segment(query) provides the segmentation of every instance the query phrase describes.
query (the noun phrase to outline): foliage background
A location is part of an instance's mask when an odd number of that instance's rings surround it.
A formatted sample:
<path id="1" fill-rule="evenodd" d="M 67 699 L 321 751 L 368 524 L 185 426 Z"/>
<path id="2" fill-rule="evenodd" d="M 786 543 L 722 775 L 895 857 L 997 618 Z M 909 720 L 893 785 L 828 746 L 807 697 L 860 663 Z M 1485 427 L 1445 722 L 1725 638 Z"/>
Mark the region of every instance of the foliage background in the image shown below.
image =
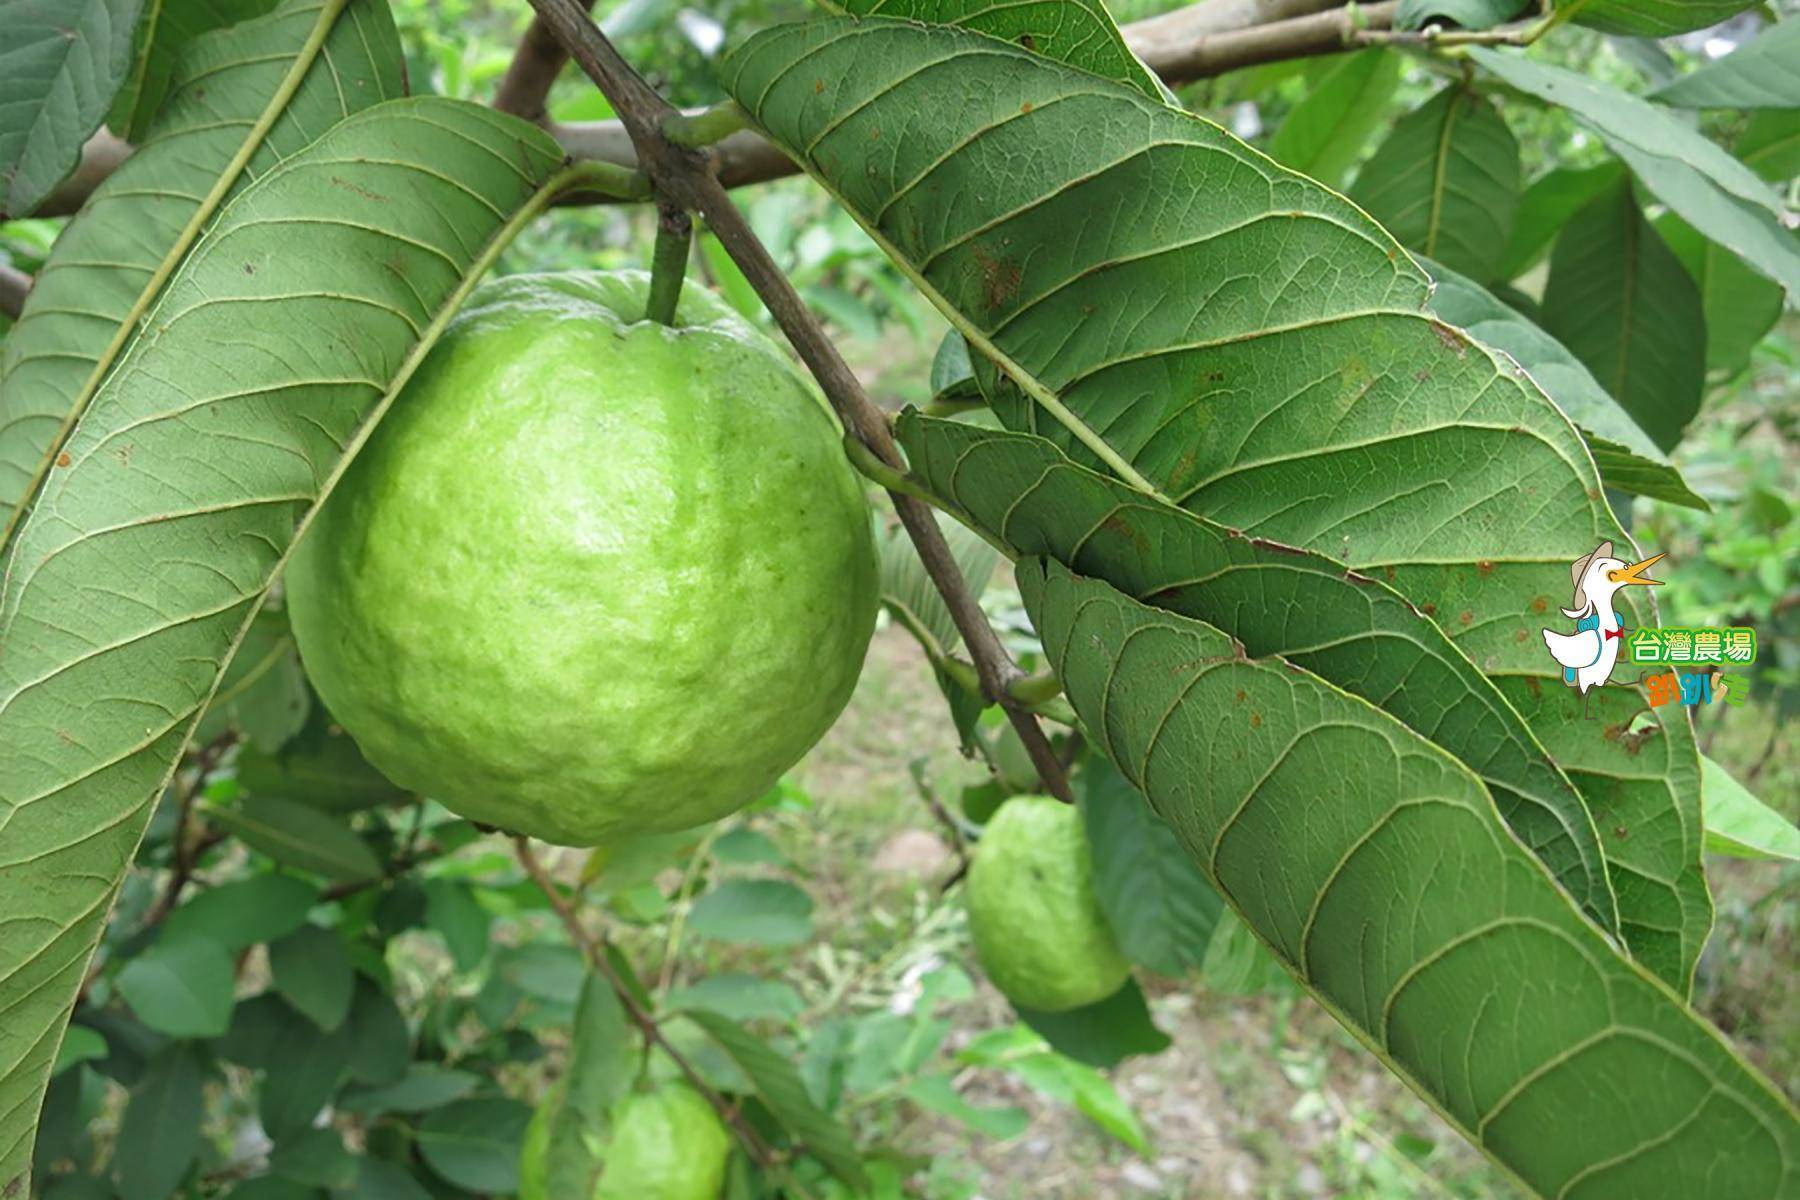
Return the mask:
<path id="1" fill-rule="evenodd" d="M 880 1182 L 919 1169 L 924 1196 L 1495 1196 L 1510 1186 L 1226 927 L 1193 981 L 1159 980 L 1147 988 L 1151 1012 L 1173 1046 L 1104 1074 L 1048 1051 L 979 977 L 953 889 L 956 841 L 924 799 L 978 803 L 1008 785 L 1003 752 L 994 766 L 962 756 L 923 655 L 901 628 L 884 626 L 846 718 L 778 790 L 749 813 L 692 836 L 649 840 L 610 857 L 584 882 L 615 918 L 616 936 L 649 991 L 745 1020 L 794 1049 L 812 1086 L 843 1095 L 860 1142 L 889 1148 Z M 412 1196 L 421 1185 L 360 1168 L 335 1133 L 284 1139 L 272 1176 L 251 1180 L 269 1151 L 250 1116 L 276 1136 L 308 1125 L 312 1063 L 341 1049 L 353 1075 L 337 1102 L 351 1151 L 409 1138 L 439 1172 L 438 1195 L 502 1193 L 526 1107 L 562 1069 L 582 965 L 504 848 L 429 805 L 348 815 L 361 840 L 315 844 L 336 903 L 333 929 L 303 923 L 313 896 L 235 893 L 260 867 L 254 830 L 238 829 L 250 848 L 198 860 L 197 887 L 166 922 L 160 907 L 183 805 L 174 791 L 157 818 L 107 934 L 108 967 L 93 983 L 52 1092 L 38 1155 L 50 1196 Z M 1757 346 L 1743 371 L 1710 380 L 1704 409 L 1674 458 L 1714 509 L 1709 515 L 1641 499 L 1628 506 L 1639 543 L 1671 555 L 1668 624 L 1754 624 L 1763 641 L 1750 705 L 1703 712 L 1702 747 L 1791 820 L 1800 814 L 1800 411 L 1800 324 L 1790 314 Z M 930 360 L 945 327 L 856 226 L 806 179 L 789 179 L 739 193 L 739 201 L 873 393 L 890 408 L 930 400 Z M 1800 1099 L 1800 1001 L 1793 992 L 1800 867 L 1710 859 L 1719 919 L 1701 966 L 1695 1003 L 1792 1097 Z M 803 0 L 628 0 L 602 12 L 626 55 L 684 105 L 719 100 L 708 62 L 718 37 L 807 12 Z M 274 628 L 227 714 L 248 736 L 243 749 L 216 742 L 227 768 L 186 806 L 208 814 L 257 788 L 247 762 L 296 733 L 334 779 L 367 778 L 312 706 L 282 633 Z M 523 5 L 475 0 L 398 0 L 413 89 L 484 100 L 504 70 L 525 22 Z M 501 271 L 640 264 L 650 240 L 648 213 L 596 207 L 555 212 L 515 243 Z M 1264 146 L 1322 67 L 1298 62 L 1244 71 L 1184 89 L 1183 101 Z M 1551 59 L 1640 91 L 1668 68 L 1647 46 L 1569 29 L 1546 48 Z M 1603 151 L 1559 110 L 1514 106 L 1505 113 L 1523 147 L 1525 176 L 1600 160 Z M 184 921 L 233 930 L 228 970 L 183 959 L 170 932 Z M 25 219 L 0 227 L 0 252 L 28 271 L 39 265 L 61 222 Z M 571 72 L 551 97 L 560 120 L 601 119 L 605 102 Z M 1387 117 L 1414 109 L 1443 82 L 1411 58 Z M 695 266 L 705 282 L 741 296 L 729 264 L 702 239 Z M 1015 594 L 1001 577 L 983 601 L 1001 622 L 1022 626 Z M 416 876 L 381 884 L 358 855 L 422 864 Z M 691 1048 L 707 1072 L 731 1083 L 735 1067 L 695 1036 Z M 1702 126 L 1728 144 L 1742 118 L 1708 113 Z M 1158 11 L 1153 0 L 1114 5 L 1121 23 Z M 573 853 L 554 864 L 567 877 L 582 864 Z M 1708 53 L 1690 38 L 1676 55 Z"/>

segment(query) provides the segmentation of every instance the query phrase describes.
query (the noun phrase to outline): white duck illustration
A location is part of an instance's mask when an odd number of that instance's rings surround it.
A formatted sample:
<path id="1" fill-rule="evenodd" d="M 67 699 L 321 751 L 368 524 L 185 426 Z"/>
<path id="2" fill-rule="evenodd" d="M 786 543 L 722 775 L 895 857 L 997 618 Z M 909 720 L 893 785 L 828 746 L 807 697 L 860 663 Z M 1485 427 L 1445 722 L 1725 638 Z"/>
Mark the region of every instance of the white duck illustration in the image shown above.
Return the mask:
<path id="1" fill-rule="evenodd" d="M 1564 683 L 1579 690 L 1583 700 L 1583 714 L 1587 716 L 1587 696 L 1590 689 L 1605 683 L 1613 672 L 1623 640 L 1623 629 L 1613 605 L 1614 595 L 1623 587 L 1633 585 L 1655 586 L 1662 582 L 1641 574 L 1665 556 L 1660 554 L 1630 565 L 1613 556 L 1613 543 L 1604 540 L 1592 553 L 1572 563 L 1571 575 L 1574 586 L 1573 607 L 1562 611 L 1577 622 L 1575 632 L 1568 635 L 1544 628 L 1543 637 L 1552 657 L 1562 666 Z"/>

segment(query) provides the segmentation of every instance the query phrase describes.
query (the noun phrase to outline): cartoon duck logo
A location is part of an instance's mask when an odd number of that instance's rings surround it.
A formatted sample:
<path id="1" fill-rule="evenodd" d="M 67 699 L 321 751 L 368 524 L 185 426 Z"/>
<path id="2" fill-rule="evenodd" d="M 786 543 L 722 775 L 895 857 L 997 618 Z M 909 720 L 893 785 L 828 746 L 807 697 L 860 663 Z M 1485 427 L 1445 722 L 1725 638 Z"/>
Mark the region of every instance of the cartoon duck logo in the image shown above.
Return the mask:
<path id="1" fill-rule="evenodd" d="M 1562 613 L 1577 622 L 1574 634 L 1563 634 L 1547 628 L 1542 631 L 1549 653 L 1562 666 L 1564 683 L 1581 692 L 1584 718 L 1588 717 L 1587 699 L 1590 689 L 1605 684 L 1615 668 L 1623 642 L 1623 629 L 1613 605 L 1614 596 L 1623 587 L 1635 585 L 1654 586 L 1663 583 L 1642 574 L 1665 556 L 1660 554 L 1630 565 L 1613 556 L 1613 542 L 1605 540 L 1591 553 L 1572 563 L 1573 606 Z"/>

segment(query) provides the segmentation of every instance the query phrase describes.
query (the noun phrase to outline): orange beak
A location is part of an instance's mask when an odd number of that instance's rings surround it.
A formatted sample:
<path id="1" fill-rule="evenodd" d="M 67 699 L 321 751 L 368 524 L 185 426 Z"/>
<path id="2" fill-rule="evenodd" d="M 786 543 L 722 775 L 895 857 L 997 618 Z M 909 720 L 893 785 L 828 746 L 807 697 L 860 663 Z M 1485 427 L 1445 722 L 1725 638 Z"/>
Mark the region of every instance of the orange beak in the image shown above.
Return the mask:
<path id="1" fill-rule="evenodd" d="M 1641 575 L 1666 555 L 1660 553 L 1652 557 L 1623 568 L 1608 572 L 1609 579 L 1616 584 L 1657 586 L 1665 582 Z"/>

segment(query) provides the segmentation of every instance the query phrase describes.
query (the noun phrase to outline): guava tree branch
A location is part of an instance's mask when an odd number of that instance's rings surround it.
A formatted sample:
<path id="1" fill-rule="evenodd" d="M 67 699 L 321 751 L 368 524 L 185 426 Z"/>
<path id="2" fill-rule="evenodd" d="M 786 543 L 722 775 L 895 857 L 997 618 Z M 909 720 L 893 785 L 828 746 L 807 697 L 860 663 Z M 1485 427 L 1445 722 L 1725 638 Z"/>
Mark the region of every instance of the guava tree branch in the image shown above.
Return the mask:
<path id="1" fill-rule="evenodd" d="M 1357 30 L 1377 31 L 1390 27 L 1397 4 L 1389 2 L 1360 6 L 1354 20 L 1342 0 L 1202 0 L 1198 3 L 1121 27 L 1126 43 L 1170 87 L 1264 62 L 1326 54 L 1355 48 Z M 543 50 L 538 34 L 549 32 L 541 17 L 528 31 L 495 99 L 495 106 L 542 122 L 573 159 L 609 162 L 636 169 L 638 162 L 631 135 L 621 120 L 557 124 L 543 118 L 543 101 L 564 59 Z M 740 131 L 712 146 L 718 178 L 726 187 L 737 187 L 795 174 L 799 169 L 784 153 L 753 131 Z M 93 190 L 130 153 L 131 147 L 103 130 L 85 148 L 79 169 L 40 207 L 36 215 L 55 216 L 75 212 Z M 565 203 L 611 202 L 606 197 L 575 193 Z"/>
<path id="2" fill-rule="evenodd" d="M 7 264 L 0 264 L 0 314 L 16 319 L 20 315 L 25 299 L 31 288 L 33 277 Z"/>
<path id="3" fill-rule="evenodd" d="M 534 122 L 542 122 L 546 116 L 545 104 L 550 90 L 567 61 L 568 55 L 540 18 L 534 18 L 523 36 L 495 95 L 492 107 Z M 579 0 L 583 9 L 592 9 L 593 0 Z"/>
<path id="4" fill-rule="evenodd" d="M 606 939 L 586 929 L 572 905 L 548 873 L 528 838 L 517 835 L 514 840 L 517 858 L 525 872 L 543 894 L 576 947 L 617 996 L 622 1007 L 650 1044 L 662 1050 L 734 1133 L 752 1158 L 765 1169 L 779 1168 L 780 1157 L 746 1121 L 737 1107 L 711 1087 L 684 1055 L 666 1039 L 655 1016 L 641 1004 L 612 961 Z"/>
<path id="5" fill-rule="evenodd" d="M 845 427 L 880 461 L 899 470 L 905 466 L 884 413 L 870 401 L 862 386 L 729 197 L 704 153 L 673 144 L 663 132 L 663 122 L 680 115 L 637 74 L 574 0 L 531 0 L 534 9 L 612 104 L 631 139 L 637 158 L 665 201 L 700 213 L 758 294 L 821 387 Z M 1033 714 L 1010 693 L 1022 673 L 1006 652 L 964 580 L 929 506 L 913 496 L 893 491 L 892 502 L 973 658 L 985 696 L 1002 706 L 1021 739 L 1048 792 L 1072 802 L 1065 771 Z"/>

